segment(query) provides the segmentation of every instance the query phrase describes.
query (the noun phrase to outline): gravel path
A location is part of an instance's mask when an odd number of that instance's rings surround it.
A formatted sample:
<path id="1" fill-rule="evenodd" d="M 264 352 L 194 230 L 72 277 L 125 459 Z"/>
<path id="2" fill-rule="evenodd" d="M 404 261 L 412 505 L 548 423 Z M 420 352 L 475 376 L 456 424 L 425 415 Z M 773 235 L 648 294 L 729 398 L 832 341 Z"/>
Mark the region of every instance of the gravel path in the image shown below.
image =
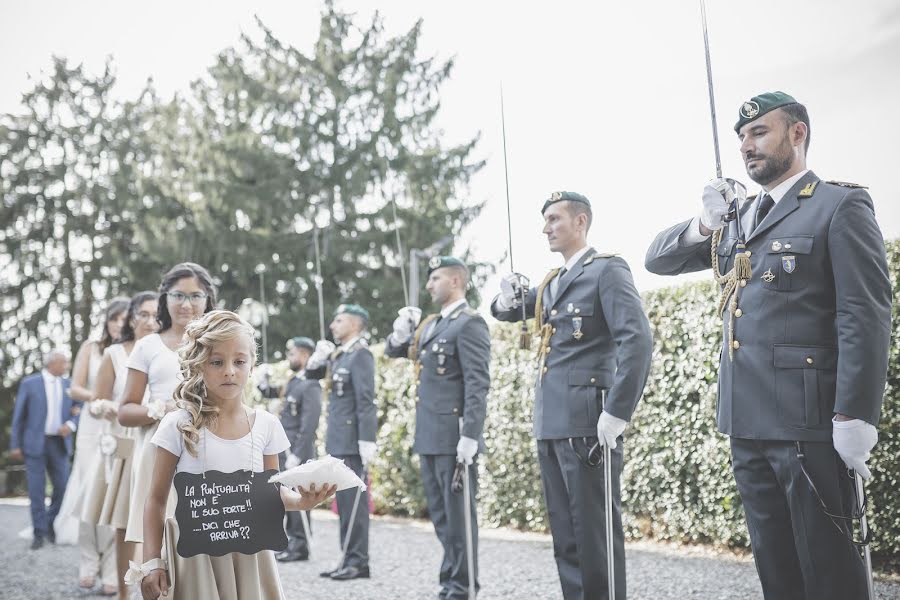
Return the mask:
<path id="1" fill-rule="evenodd" d="M 337 583 L 317 576 L 319 571 L 329 568 L 339 560 L 336 517 L 325 511 L 315 511 L 313 515 L 314 545 L 311 561 L 281 565 L 282 581 L 288 600 L 321 600 L 428 599 L 436 597 L 440 548 L 429 522 L 377 517 L 371 527 L 372 579 Z M 706 550 L 680 549 L 649 543 L 627 545 L 629 600 L 761 600 L 762 595 L 751 559 L 716 554 Z M 70 546 L 46 546 L 38 552 L 29 551 L 29 543 L 15 534 L 29 525 L 27 505 L 22 500 L 0 500 L 0 568 L 5 575 L 0 583 L 0 599 L 64 599 L 85 597 L 76 591 L 78 550 Z M 481 600 L 512 599 L 556 599 L 561 598 L 549 536 L 502 530 L 481 530 Z M 877 582 L 878 599 L 900 599 L 900 582 Z"/>

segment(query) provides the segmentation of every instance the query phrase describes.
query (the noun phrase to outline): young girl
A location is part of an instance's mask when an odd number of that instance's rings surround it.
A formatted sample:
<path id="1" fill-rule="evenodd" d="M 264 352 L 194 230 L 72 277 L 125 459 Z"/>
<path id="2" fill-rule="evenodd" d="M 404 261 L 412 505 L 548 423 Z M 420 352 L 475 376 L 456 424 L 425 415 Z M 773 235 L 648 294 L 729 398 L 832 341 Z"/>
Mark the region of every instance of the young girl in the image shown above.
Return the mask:
<path id="1" fill-rule="evenodd" d="M 215 310 L 187 326 L 185 343 L 179 351 L 182 380 L 174 394 L 180 409 L 165 416 L 151 441 L 157 448 L 152 482 L 144 513 L 144 565 L 139 569 L 144 600 L 155 600 L 161 596 L 178 599 L 279 600 L 284 599 L 273 551 L 263 550 L 252 555 L 232 553 L 217 557 L 204 554 L 183 558 L 177 554 L 178 525 L 174 518 L 165 519 L 165 504 L 176 472 L 203 473 L 210 471 L 232 472 L 249 468 L 257 473 L 278 468 L 278 454 L 291 447 L 278 418 L 265 411 L 249 409 L 242 404 L 247 381 L 256 359 L 256 349 L 252 327 L 231 311 Z M 325 485 L 318 492 L 313 485 L 309 491 L 294 492 L 285 487 L 279 489 L 285 510 L 309 510 L 333 494 L 336 486 Z"/>
<path id="2" fill-rule="evenodd" d="M 136 343 L 148 335 L 155 333 L 159 329 L 156 317 L 158 306 L 156 292 L 147 291 L 136 294 L 130 301 L 126 318 L 119 341 L 105 350 L 96 379 L 95 394 L 98 398 L 111 400 L 107 405 L 112 407 L 105 415 L 112 421 L 107 426 L 107 433 L 115 443 L 109 445 L 110 437 L 100 439 L 102 461 L 94 476 L 95 481 L 88 492 L 97 499 L 89 498 L 81 517 L 84 521 L 103 526 L 115 528 L 117 580 L 120 600 L 128 600 L 128 590 L 123 581 L 129 561 L 135 559 L 134 544 L 125 542 L 125 530 L 128 520 L 134 437 L 137 433 L 136 429 L 121 427 L 115 421 L 117 412 L 116 407 L 121 403 L 128 371 L 127 362 Z"/>
<path id="3" fill-rule="evenodd" d="M 121 426 L 138 428 L 133 456 L 129 515 L 125 537 L 126 542 L 142 543 L 143 539 L 142 522 L 144 505 L 153 471 L 153 463 L 156 453 L 147 443 L 155 432 L 161 417 L 175 408 L 173 398 L 180 368 L 176 351 L 181 344 L 185 329 L 190 322 L 212 309 L 216 301 L 216 289 L 207 270 L 195 263 L 182 263 L 173 267 L 163 277 L 159 290 L 157 318 L 159 325 L 159 333 L 149 335 L 136 343 L 127 363 L 128 371 L 122 402 L 118 412 L 118 420 Z M 174 490 L 170 509 L 174 511 Z"/>

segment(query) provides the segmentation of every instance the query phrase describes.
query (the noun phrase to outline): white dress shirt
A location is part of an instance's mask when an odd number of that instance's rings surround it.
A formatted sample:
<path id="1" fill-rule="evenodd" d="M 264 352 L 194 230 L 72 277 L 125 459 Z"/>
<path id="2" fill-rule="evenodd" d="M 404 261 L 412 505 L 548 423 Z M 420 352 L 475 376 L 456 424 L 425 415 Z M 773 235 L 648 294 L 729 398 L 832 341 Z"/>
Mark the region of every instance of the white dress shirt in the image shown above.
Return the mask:
<path id="1" fill-rule="evenodd" d="M 45 435 L 59 435 L 59 430 L 62 424 L 61 409 L 62 411 L 62 384 L 58 377 L 51 374 L 44 368 L 41 373 L 43 380 L 47 402 L 47 414 L 45 424 Z"/>

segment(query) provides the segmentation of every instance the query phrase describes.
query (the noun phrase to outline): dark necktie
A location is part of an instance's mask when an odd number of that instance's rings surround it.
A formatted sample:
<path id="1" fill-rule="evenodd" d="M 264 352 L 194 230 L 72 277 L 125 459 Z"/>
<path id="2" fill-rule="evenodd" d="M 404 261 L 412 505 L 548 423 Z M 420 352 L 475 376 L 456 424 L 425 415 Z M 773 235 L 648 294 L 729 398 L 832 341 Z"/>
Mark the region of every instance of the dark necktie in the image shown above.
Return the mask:
<path id="1" fill-rule="evenodd" d="M 757 208 L 754 229 L 764 220 L 774 206 L 774 201 L 769 194 L 765 194 L 762 198 Z"/>

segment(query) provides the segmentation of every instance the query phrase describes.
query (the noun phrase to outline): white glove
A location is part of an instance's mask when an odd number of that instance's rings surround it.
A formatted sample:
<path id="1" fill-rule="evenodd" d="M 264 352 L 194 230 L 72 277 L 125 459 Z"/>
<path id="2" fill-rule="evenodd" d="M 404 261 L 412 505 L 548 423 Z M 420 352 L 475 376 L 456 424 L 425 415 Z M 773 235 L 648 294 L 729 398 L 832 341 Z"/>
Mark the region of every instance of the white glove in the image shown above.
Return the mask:
<path id="1" fill-rule="evenodd" d="M 314 351 L 308 360 L 306 368 L 310 370 L 314 370 L 319 368 L 326 363 L 328 359 L 335 350 L 335 346 L 333 343 L 326 340 L 321 340 L 316 343 Z"/>
<path id="2" fill-rule="evenodd" d="M 497 300 L 497 308 L 501 310 L 508 310 L 518 308 L 522 294 L 521 277 L 518 273 L 509 273 L 502 278 L 500 282 L 500 294 Z"/>
<path id="3" fill-rule="evenodd" d="M 285 469 L 290 469 L 300 465 L 302 462 L 299 457 L 292 453 L 288 453 L 285 463 Z"/>
<path id="4" fill-rule="evenodd" d="M 473 464 L 473 460 L 478 450 L 478 441 L 468 437 L 461 436 L 456 449 L 457 455 L 457 462 L 461 462 L 469 465 Z"/>
<path id="5" fill-rule="evenodd" d="M 833 420 L 833 443 L 834 447 L 847 467 L 854 470 L 867 480 L 871 477 L 871 472 L 865 463 L 869 459 L 871 450 L 878 441 L 878 434 L 876 428 L 869 423 L 858 419 L 854 419 L 847 421 L 841 421 Z"/>
<path id="6" fill-rule="evenodd" d="M 599 442 L 609 446 L 611 450 L 617 448 L 617 439 L 624 431 L 628 422 L 603 411 L 601 414 L 597 424 L 597 434 Z"/>
<path id="7" fill-rule="evenodd" d="M 394 320 L 393 325 L 392 342 L 397 345 L 405 343 L 411 338 L 421 318 L 422 311 L 417 307 L 403 307 L 398 312 L 398 317 Z"/>
<path id="8" fill-rule="evenodd" d="M 710 181 L 704 188 L 702 198 L 703 207 L 700 217 L 701 223 L 707 228 L 714 231 L 724 227 L 725 219 L 729 211 L 730 205 L 736 196 L 735 190 L 729 182 L 722 178 L 718 178 Z"/>
<path id="9" fill-rule="evenodd" d="M 377 446 L 375 442 L 360 440 L 359 439 L 358 444 L 359 453 L 362 460 L 364 469 L 376 454 Z"/>

